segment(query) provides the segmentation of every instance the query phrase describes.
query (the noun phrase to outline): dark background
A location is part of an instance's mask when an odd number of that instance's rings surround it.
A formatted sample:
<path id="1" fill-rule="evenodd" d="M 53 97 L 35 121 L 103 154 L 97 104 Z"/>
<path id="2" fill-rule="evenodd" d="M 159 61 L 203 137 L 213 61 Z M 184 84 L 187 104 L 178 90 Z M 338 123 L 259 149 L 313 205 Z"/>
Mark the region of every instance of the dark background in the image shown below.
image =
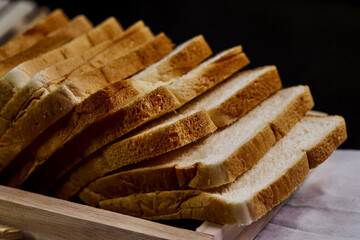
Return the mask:
<path id="1" fill-rule="evenodd" d="M 50 1 L 38 0 L 38 5 L 47 6 L 51 9 L 63 8 L 69 17 L 73 17 L 79 14 L 85 14 L 95 25 L 110 16 L 115 16 L 125 28 L 140 19 L 144 20 L 154 33 L 165 32 L 174 42 L 178 44 L 198 34 L 203 34 L 215 53 L 238 44 L 242 45 L 252 63 L 246 68 L 252 68 L 263 65 L 273 64 L 277 66 L 283 82 L 284 87 L 301 84 L 309 85 L 315 101 L 315 110 L 342 115 L 347 122 L 348 134 L 348 139 L 340 148 L 352 148 L 360 149 L 360 113 L 358 96 L 360 91 L 359 77 L 360 37 L 360 1 L 227 1 L 221 0 L 213 1 L 98 1 L 64 1 Z"/>

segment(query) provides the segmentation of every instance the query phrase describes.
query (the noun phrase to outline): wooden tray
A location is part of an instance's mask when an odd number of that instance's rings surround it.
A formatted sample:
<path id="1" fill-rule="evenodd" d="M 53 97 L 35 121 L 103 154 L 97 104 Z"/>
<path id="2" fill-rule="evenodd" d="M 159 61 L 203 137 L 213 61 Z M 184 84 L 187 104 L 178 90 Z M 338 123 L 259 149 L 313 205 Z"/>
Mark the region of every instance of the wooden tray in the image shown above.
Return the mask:
<path id="1" fill-rule="evenodd" d="M 0 224 L 15 227 L 21 230 L 23 235 L 24 239 L 70 239 L 74 240 L 79 239 L 129 239 L 133 240 L 138 239 L 213 239 L 217 240 L 224 239 L 253 239 L 271 219 L 281 207 L 283 205 L 279 205 L 258 221 L 248 226 L 230 225 L 221 225 L 205 222 L 194 231 L 170 226 L 163 224 L 108 211 L 75 203 L 20 190 L 7 187 L 0 185 Z"/>

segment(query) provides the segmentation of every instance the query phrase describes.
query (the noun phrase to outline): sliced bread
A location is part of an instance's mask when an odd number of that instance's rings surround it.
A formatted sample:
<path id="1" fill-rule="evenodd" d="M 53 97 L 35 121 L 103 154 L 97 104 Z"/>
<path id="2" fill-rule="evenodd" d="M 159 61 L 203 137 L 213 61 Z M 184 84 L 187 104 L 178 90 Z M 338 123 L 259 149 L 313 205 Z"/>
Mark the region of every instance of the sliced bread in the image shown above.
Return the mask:
<path id="1" fill-rule="evenodd" d="M 144 127 L 146 130 L 138 130 L 131 134 L 129 138 L 122 139 L 100 150 L 94 155 L 88 158 L 84 163 L 79 165 L 73 173 L 69 173 L 65 180 L 63 179 L 56 188 L 56 193 L 63 197 L 69 189 L 75 189 L 72 185 L 78 185 L 85 186 L 84 183 L 88 183 L 96 177 L 102 176 L 118 169 L 126 165 L 136 163 L 181 147 L 197 140 L 205 135 L 204 133 L 199 134 L 200 129 L 208 126 L 198 120 L 200 114 L 209 117 L 208 110 L 226 108 L 231 106 L 239 108 L 233 110 L 232 121 L 239 118 L 256 105 L 281 87 L 281 83 L 275 67 L 271 66 L 244 72 L 236 75 L 225 82 L 206 93 L 198 99 L 195 99 L 193 103 L 186 105 L 175 114 L 168 115 Z"/>
<path id="2" fill-rule="evenodd" d="M 103 42 L 87 50 L 79 55 L 74 56 L 51 66 L 39 72 L 23 87 L 18 91 L 8 103 L 6 107 L 11 110 L 11 114 L 7 113 L 7 118 L 15 120 L 23 115 L 28 110 L 32 107 L 42 98 L 68 80 L 79 76 L 85 73 L 96 69 L 102 66 L 99 62 L 100 59 L 104 58 L 103 62 L 115 60 L 103 53 L 109 49 L 115 50 L 119 56 L 133 49 L 149 40 L 153 39 L 153 35 L 149 29 L 145 27 L 142 21 L 139 21 L 128 29 L 122 34 L 114 39 Z M 7 119 L 0 119 L 5 123 Z M 7 111 L 4 108 L 3 111 Z"/>
<path id="3" fill-rule="evenodd" d="M 53 157 L 55 162 L 60 161 L 62 166 L 67 166 L 66 170 L 73 166 L 85 157 L 114 140 L 120 137 L 135 128 L 176 108 L 180 107 L 184 103 L 179 102 L 175 95 L 166 87 L 174 83 L 187 81 L 190 86 L 191 82 L 194 89 L 200 89 L 195 94 L 199 94 L 203 91 L 210 88 L 225 79 L 248 63 L 246 55 L 242 52 L 242 48 L 238 46 L 223 52 L 201 64 L 191 71 L 179 78 L 176 78 L 171 81 L 162 81 L 152 82 L 145 79 L 142 73 L 134 77 L 138 88 L 144 88 L 148 91 L 154 88 L 157 88 L 125 106 L 118 109 L 112 112 L 90 126 L 69 142 L 59 151 Z M 36 186 L 40 185 L 45 181 L 40 180 L 42 174 L 37 174 L 34 180 Z M 68 155 L 71 152 L 72 157 L 62 161 L 64 154 Z M 157 75 L 156 71 L 151 71 L 151 75 Z"/>
<path id="4" fill-rule="evenodd" d="M 65 13 L 60 9 L 56 9 L 43 19 L 35 25 L 27 30 L 23 33 L 15 37 L 0 47 L 0 61 L 10 57 L 27 49 L 43 39 L 51 32 L 65 25 L 69 20 Z"/>
<path id="5" fill-rule="evenodd" d="M 85 18 L 87 17 L 81 15 L 68 23 L 64 26 L 52 32 L 45 38 L 28 49 L 13 56 L 4 60 L 0 61 L 0 111 L 11 98 L 16 90 L 17 89 L 23 87 L 23 81 L 18 82 L 18 81 L 13 82 L 12 78 L 8 79 L 4 76 L 5 74 L 18 65 L 23 62 L 39 56 L 47 52 L 57 48 L 76 37 L 88 31 L 92 28 L 92 24 Z"/>
<path id="6" fill-rule="evenodd" d="M 227 78 L 232 74 L 245 66 L 248 62 L 246 55 L 242 52 L 241 47 L 236 47 L 225 51 L 199 65 L 193 70 L 181 77 L 169 82 L 163 82 L 159 81 L 153 84 L 151 82 L 140 80 L 135 82 L 138 88 L 146 88 L 146 90 L 154 88 L 159 85 L 163 85 L 137 99 L 126 106 L 110 113 L 99 121 L 92 125 L 67 144 L 71 148 L 75 148 L 78 153 L 82 153 L 82 158 L 87 156 L 103 146 L 120 137 L 135 128 L 174 109 L 174 105 L 166 105 L 171 108 L 166 108 L 158 99 L 165 97 L 164 99 L 177 99 L 172 101 L 178 102 L 178 99 L 173 97 L 175 93 L 184 90 L 180 83 L 187 82 L 189 86 L 189 92 L 193 90 L 192 98 L 194 98 L 217 84 Z M 175 91 L 169 90 L 170 86 L 174 84 L 181 86 Z M 184 104 L 184 102 L 179 103 Z"/>
<path id="7" fill-rule="evenodd" d="M 65 116 L 50 127 L 33 142 L 14 162 L 16 166 L 13 171 L 5 171 L 10 178 L 6 181 L 8 186 L 19 186 L 25 180 L 57 150 L 89 125 L 116 108 L 123 106 L 135 98 L 143 94 L 143 89 L 137 89 L 132 83 L 133 79 L 118 81 L 96 92 L 83 101 L 83 102 Z M 142 72 L 141 77 L 143 80 L 148 79 L 152 81 L 156 79 L 159 81 L 167 81 L 180 76 L 192 69 L 211 54 L 211 50 L 205 40 L 202 36 L 197 36 L 176 48 L 174 51 L 160 61 L 152 65 Z M 46 175 L 52 176 L 54 180 L 58 174 L 50 171 L 51 167 L 46 166 Z M 30 170 L 28 167 L 30 162 L 34 163 Z"/>
<path id="8" fill-rule="evenodd" d="M 344 119 L 338 116 L 322 117 L 307 116 L 300 121 L 285 137 L 278 142 L 259 160 L 257 164 L 238 178 L 234 182 L 224 186 L 206 191 L 196 190 L 186 190 L 155 192 L 135 195 L 101 201 L 98 205 L 102 208 L 148 219 L 165 219 L 190 218 L 209 221 L 224 224 L 249 224 L 262 216 L 268 211 L 290 195 L 305 179 L 309 171 L 309 163 L 323 161 L 346 139 L 346 129 Z"/>
<path id="9" fill-rule="evenodd" d="M 285 135 L 313 106 L 313 101 L 308 87 L 298 86 L 281 90 L 260 104 L 240 119 L 229 126 L 221 129 L 210 135 L 203 138 L 196 142 L 155 158 L 134 165 L 117 173 L 98 179 L 86 187 L 79 195 L 84 202 L 90 205 L 96 205 L 99 200 L 125 196 L 137 193 L 181 189 L 190 187 L 200 189 L 214 188 L 233 181 L 257 162 L 281 136 Z M 223 85 L 223 90 L 207 95 L 208 100 L 203 101 L 199 100 L 198 105 L 208 104 L 207 109 L 215 109 L 210 99 L 220 95 L 227 95 L 228 100 L 237 95 L 233 85 L 241 85 L 237 80 L 225 86 L 228 82 Z M 240 98 L 230 101 L 234 104 L 241 104 L 242 100 L 246 103 L 247 99 Z M 257 89 L 261 86 L 258 80 Z M 225 93 L 224 89 L 233 93 Z M 216 120 L 220 115 L 215 115 Z"/>
<path id="10" fill-rule="evenodd" d="M 33 84 L 27 85 L 26 83 L 38 72 L 45 68 L 69 58 L 78 55 L 96 45 L 113 38 L 121 33 L 123 30 L 115 18 L 111 17 L 96 27 L 58 48 L 48 52 L 40 56 L 27 61 L 20 64 L 8 72 L 4 77 L 9 81 L 17 83 L 13 85 L 24 86 L 23 88 L 14 89 L 14 95 L 3 108 L 0 113 L 0 135 L 5 131 L 12 120 L 16 117 L 22 106 L 27 103 L 27 96 L 31 92 L 28 86 L 33 86 Z"/>
<path id="11" fill-rule="evenodd" d="M 5 133 L 0 137 L 0 172 L 23 150 L 40 134 L 47 128 L 74 108 L 78 104 L 94 92 L 114 82 L 128 77 L 152 64 L 171 52 L 173 45 L 171 41 L 163 34 L 159 34 L 158 36 L 131 51 L 124 54 L 109 64 L 105 66 L 72 79 L 63 84 L 43 98 L 32 108 L 25 112 L 22 116 L 12 123 Z"/>

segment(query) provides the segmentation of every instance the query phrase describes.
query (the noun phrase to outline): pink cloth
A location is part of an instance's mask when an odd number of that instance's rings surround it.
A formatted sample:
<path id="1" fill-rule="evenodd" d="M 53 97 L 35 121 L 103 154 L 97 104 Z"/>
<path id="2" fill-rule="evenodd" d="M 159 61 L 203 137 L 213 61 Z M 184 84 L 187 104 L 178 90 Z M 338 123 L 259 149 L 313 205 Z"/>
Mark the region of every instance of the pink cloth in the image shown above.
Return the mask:
<path id="1" fill-rule="evenodd" d="M 311 172 L 306 180 L 298 189 L 294 195 L 281 209 L 266 227 L 258 235 L 255 240 L 272 239 L 331 239 L 360 239 L 360 151 L 348 150 L 336 150 L 330 158 Z"/>

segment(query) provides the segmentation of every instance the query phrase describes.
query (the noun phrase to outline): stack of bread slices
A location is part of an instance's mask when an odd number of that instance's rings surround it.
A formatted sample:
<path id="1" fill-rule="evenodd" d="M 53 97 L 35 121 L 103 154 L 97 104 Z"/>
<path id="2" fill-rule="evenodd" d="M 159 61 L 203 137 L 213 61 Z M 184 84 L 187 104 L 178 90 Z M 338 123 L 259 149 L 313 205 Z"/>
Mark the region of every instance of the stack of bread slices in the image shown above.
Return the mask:
<path id="1" fill-rule="evenodd" d="M 305 179 L 310 169 L 320 165 L 346 138 L 345 120 L 339 116 L 316 116 L 308 113 L 314 105 L 309 87 L 300 85 L 282 89 L 282 84 L 276 67 L 271 65 L 243 71 L 249 61 L 241 46 L 236 46 L 213 55 L 211 49 L 202 35 L 196 36 L 177 46 L 163 33 L 154 35 L 142 20 L 124 30 L 114 17 L 110 17 L 95 27 L 83 14 L 71 20 L 60 10 L 56 10 L 31 29 L 0 47 L 3 56 L 0 62 L 0 184 L 16 187 L 30 186 L 39 193 L 54 193 L 60 198 L 69 200 L 77 196 L 86 204 L 148 219 L 166 219 L 191 218 L 225 224 L 248 224 L 258 219 L 292 193 Z M 10 51 L 15 44 L 17 51 Z"/>

